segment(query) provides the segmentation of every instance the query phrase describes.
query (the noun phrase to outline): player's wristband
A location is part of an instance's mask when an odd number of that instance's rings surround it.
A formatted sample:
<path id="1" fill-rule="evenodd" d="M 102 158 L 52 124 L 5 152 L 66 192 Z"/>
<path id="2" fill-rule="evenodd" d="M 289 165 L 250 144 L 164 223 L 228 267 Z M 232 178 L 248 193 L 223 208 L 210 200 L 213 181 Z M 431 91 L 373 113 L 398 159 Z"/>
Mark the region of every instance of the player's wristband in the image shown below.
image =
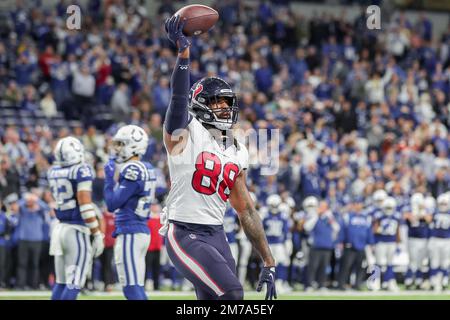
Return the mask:
<path id="1" fill-rule="evenodd" d="M 94 229 L 99 227 L 98 221 L 96 220 L 92 222 L 85 222 L 86 226 L 90 229 Z"/>
<path id="2" fill-rule="evenodd" d="M 82 217 L 85 222 L 86 226 L 91 229 L 97 228 L 99 225 L 97 219 L 91 222 L 87 222 L 85 221 L 94 218 L 96 218 L 96 215 L 94 210 L 94 206 L 91 204 L 85 204 L 80 206 L 80 212 Z"/>

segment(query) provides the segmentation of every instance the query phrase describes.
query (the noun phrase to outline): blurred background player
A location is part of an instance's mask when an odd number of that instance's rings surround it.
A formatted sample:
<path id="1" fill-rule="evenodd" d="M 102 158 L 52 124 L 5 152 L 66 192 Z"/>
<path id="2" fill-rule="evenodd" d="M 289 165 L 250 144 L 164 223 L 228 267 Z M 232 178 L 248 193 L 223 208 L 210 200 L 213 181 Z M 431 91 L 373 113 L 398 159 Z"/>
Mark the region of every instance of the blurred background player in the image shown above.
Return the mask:
<path id="1" fill-rule="evenodd" d="M 381 189 L 374 191 L 372 198 L 372 203 L 365 209 L 366 213 L 372 217 L 374 217 L 376 214 L 381 212 L 383 207 L 383 204 L 388 195 L 386 191 L 382 189 Z"/>
<path id="2" fill-rule="evenodd" d="M 282 205 L 282 198 L 278 195 L 270 195 L 266 201 L 266 206 L 261 209 L 262 222 L 270 248 L 277 264 L 277 289 L 282 293 L 292 291 L 287 281 L 288 277 L 289 254 L 288 249 L 291 239 L 288 235 L 290 226 L 289 225 L 289 219 L 287 212 L 283 212 L 281 207 Z"/>
<path id="3" fill-rule="evenodd" d="M 450 200 L 448 194 L 441 194 L 437 199 L 437 209 L 432 216 L 432 221 L 430 225 L 430 238 L 428 244 L 430 259 L 430 281 L 433 289 L 438 292 L 448 285 L 448 270 L 450 266 Z M 443 280 L 447 278 L 445 283 Z"/>
<path id="4" fill-rule="evenodd" d="M 393 266 L 393 260 L 400 238 L 399 230 L 401 217 L 399 212 L 397 210 L 397 204 L 394 198 L 389 196 L 383 201 L 382 210 L 376 213 L 373 218 L 374 219 L 373 226 L 375 238 L 375 252 L 376 264 L 380 267 L 382 276 L 381 283 L 382 288 L 397 292 L 398 288 L 396 281 Z"/>
<path id="5" fill-rule="evenodd" d="M 120 282 L 125 297 L 129 300 L 147 300 L 147 296 L 144 288 L 146 268 L 145 258 L 150 242 L 150 234 L 147 222 L 151 214 L 150 207 L 155 198 L 156 184 L 156 176 L 151 163 L 140 161 L 141 156 L 146 152 L 148 144 L 148 134 L 141 128 L 134 125 L 127 125 L 120 128 L 113 138 L 111 154 L 112 158 L 104 165 L 105 177 L 104 196 L 108 210 L 115 213 L 115 230 L 113 235 L 116 239 L 114 251 L 115 262 Z M 115 177 L 116 163 L 120 165 L 118 178 L 116 183 Z"/>
<path id="6" fill-rule="evenodd" d="M 223 230 L 223 218 L 228 200 L 237 213 L 242 227 L 262 259 L 264 264 L 257 290 L 261 291 L 263 283 L 267 284 L 266 299 L 276 298 L 275 283 L 275 262 L 270 251 L 259 216 L 247 189 L 245 171 L 248 167 L 248 152 L 244 145 L 237 141 L 230 130 L 237 120 L 238 111 L 235 94 L 232 89 L 224 80 L 214 77 L 203 78 L 194 85 L 189 95 L 190 55 L 190 43 L 182 32 L 184 23 L 179 16 L 174 16 L 166 21 L 165 28 L 169 39 L 178 49 L 178 56 L 171 80 L 172 94 L 164 125 L 164 142 L 167 150 L 171 181 L 171 187 L 167 201 L 167 224 L 161 231 L 166 237 L 166 245 L 170 259 L 181 274 L 195 285 L 197 299 L 225 299 L 242 300 L 244 295 L 243 289 L 236 272 L 236 263 L 233 258 Z"/>
<path id="7" fill-rule="evenodd" d="M 295 221 L 297 221 L 297 227 L 298 233 L 297 235 L 293 234 L 293 239 L 298 238 L 300 254 L 298 258 L 301 262 L 300 270 L 298 270 L 299 274 L 298 274 L 300 282 L 306 285 L 307 281 L 307 270 L 309 262 L 309 258 L 310 248 L 311 244 L 309 240 L 309 232 L 305 231 L 304 224 L 307 218 L 318 214 L 317 211 L 319 203 L 318 199 L 313 196 L 309 196 L 304 199 L 302 204 L 303 210 L 298 212 L 295 216 Z"/>
<path id="8" fill-rule="evenodd" d="M 408 245 L 409 265 L 408 270 L 405 276 L 405 284 L 409 290 L 414 284 L 416 289 L 419 289 L 423 283 L 424 277 L 426 271 L 425 267 L 426 260 L 428 257 L 428 248 L 429 224 L 431 221 L 433 211 L 428 211 L 425 205 L 425 197 L 420 193 L 415 193 L 411 196 L 410 205 L 405 208 L 403 217 L 408 227 Z"/>
<path id="9" fill-rule="evenodd" d="M 102 253 L 104 248 L 103 235 L 99 228 L 91 197 L 92 187 L 92 181 L 94 177 L 93 169 L 85 162 L 85 149 L 79 140 L 73 137 L 67 137 L 60 140 L 54 149 L 55 163 L 48 172 L 48 178 L 54 199 L 56 216 L 60 223 L 54 227 L 51 238 L 50 254 L 54 256 L 55 264 L 56 281 L 52 293 L 52 300 L 75 300 L 79 292 L 83 287 L 92 262 L 93 257 L 97 257 Z M 90 235 L 94 237 L 91 245 Z"/>

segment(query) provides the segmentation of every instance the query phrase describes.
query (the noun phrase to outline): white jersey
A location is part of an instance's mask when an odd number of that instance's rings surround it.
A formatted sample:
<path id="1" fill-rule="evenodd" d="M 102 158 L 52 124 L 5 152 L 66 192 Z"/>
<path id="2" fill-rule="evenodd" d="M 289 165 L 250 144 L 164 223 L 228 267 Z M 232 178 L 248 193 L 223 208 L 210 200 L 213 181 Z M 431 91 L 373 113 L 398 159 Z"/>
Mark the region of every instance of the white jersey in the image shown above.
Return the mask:
<path id="1" fill-rule="evenodd" d="M 168 159 L 171 182 L 171 188 L 166 202 L 168 219 L 189 223 L 216 225 L 222 225 L 228 199 L 235 180 L 242 170 L 247 169 L 248 165 L 248 152 L 245 146 L 237 141 L 226 149 L 218 144 L 210 132 L 194 117 L 188 125 L 189 135 L 186 146 L 180 154 L 174 155 L 168 155 Z"/>

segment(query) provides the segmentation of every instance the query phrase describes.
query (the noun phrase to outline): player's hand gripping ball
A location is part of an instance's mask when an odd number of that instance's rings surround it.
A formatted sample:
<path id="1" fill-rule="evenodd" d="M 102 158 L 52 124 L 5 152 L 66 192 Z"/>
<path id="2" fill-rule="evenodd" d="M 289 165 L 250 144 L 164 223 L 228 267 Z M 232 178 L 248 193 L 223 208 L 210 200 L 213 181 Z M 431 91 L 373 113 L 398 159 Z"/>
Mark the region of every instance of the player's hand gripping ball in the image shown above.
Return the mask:
<path id="1" fill-rule="evenodd" d="M 257 293 L 261 291 L 264 283 L 268 284 L 267 285 L 267 289 L 266 293 L 265 300 L 272 300 L 273 298 L 277 299 L 277 296 L 275 282 L 275 267 L 263 267 L 258 284 L 256 289 Z"/>
<path id="2" fill-rule="evenodd" d="M 178 47 L 179 52 L 183 51 L 190 46 L 190 42 L 183 33 L 183 27 L 186 22 L 186 18 L 181 21 L 181 15 L 175 15 L 168 19 L 167 19 L 165 23 L 165 27 L 167 34 L 168 38 L 174 45 Z"/>
<path id="3" fill-rule="evenodd" d="M 218 12 L 209 6 L 197 4 L 181 7 L 174 15 L 179 15 L 184 22 L 182 30 L 184 35 L 189 36 L 197 36 L 204 33 L 208 32 L 217 22 L 219 18 Z"/>

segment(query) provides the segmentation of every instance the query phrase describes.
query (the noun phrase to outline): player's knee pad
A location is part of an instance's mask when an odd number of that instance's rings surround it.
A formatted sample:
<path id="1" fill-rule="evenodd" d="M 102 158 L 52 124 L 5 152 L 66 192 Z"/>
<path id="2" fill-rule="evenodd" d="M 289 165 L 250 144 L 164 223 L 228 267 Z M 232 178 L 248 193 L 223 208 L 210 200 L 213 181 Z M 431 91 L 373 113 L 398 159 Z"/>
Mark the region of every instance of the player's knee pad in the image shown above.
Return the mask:
<path id="1" fill-rule="evenodd" d="M 129 286 L 124 286 L 123 288 L 123 292 L 127 300 L 147 300 L 147 297 L 143 288 L 143 287 L 136 285 L 133 285 Z"/>
<path id="2" fill-rule="evenodd" d="M 55 283 L 53 287 L 52 292 L 51 300 L 61 300 L 61 297 L 63 292 L 67 285 L 59 283 Z"/>
<path id="3" fill-rule="evenodd" d="M 242 288 L 238 289 L 228 291 L 223 295 L 218 299 L 220 300 L 243 300 L 244 296 L 244 293 Z"/>
<path id="4" fill-rule="evenodd" d="M 76 300 L 78 295 L 80 291 L 80 289 L 76 288 L 70 288 L 66 286 L 62 293 L 61 298 L 61 300 Z"/>

